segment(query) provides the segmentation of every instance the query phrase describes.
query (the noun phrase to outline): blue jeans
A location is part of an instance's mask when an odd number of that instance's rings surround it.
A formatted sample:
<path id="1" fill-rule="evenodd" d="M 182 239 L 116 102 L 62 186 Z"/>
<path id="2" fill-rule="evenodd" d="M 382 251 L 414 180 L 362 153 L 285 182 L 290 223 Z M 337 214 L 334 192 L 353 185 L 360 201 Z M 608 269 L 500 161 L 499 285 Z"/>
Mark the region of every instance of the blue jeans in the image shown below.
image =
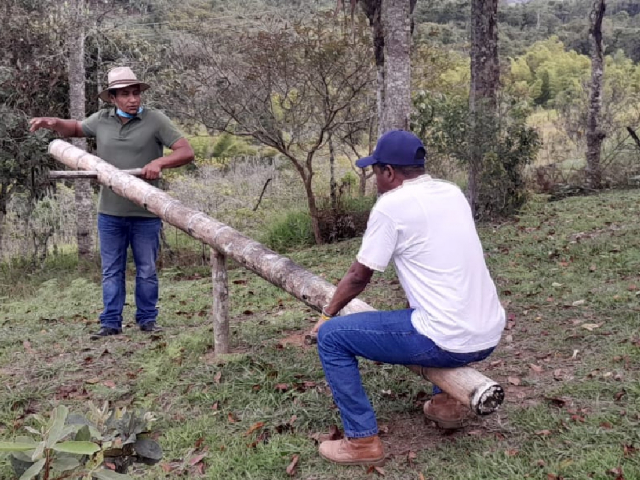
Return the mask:
<path id="1" fill-rule="evenodd" d="M 141 326 L 150 322 L 155 322 L 158 314 L 157 308 L 159 283 L 156 272 L 156 262 L 159 250 L 159 238 L 161 223 L 160 218 L 130 217 L 122 217 L 98 214 L 98 228 L 102 268 L 102 281 L 104 309 L 100 317 L 102 327 L 122 329 L 122 313 L 126 297 L 125 276 L 128 246 L 131 245 L 136 271 L 135 301 L 136 305 L 136 322 Z"/>
<path id="2" fill-rule="evenodd" d="M 377 434 L 378 430 L 375 414 L 364 390 L 358 367 L 357 356 L 390 364 L 417 365 L 428 367 L 450 368 L 459 367 L 484 359 L 490 355 L 494 348 L 472 353 L 452 353 L 439 348 L 432 340 L 418 332 L 411 323 L 411 310 L 365 312 L 331 319 L 320 327 L 318 338 L 318 351 L 325 375 L 332 391 L 334 400 L 340 411 L 346 437 L 361 438 Z"/>

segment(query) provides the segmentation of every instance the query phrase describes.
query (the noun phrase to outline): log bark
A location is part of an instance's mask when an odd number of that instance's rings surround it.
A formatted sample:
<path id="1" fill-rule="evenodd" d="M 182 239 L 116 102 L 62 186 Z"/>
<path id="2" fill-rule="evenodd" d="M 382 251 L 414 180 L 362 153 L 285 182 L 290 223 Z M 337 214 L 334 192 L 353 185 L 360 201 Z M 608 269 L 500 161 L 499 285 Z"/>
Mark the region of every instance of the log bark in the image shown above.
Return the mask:
<path id="1" fill-rule="evenodd" d="M 590 37 L 592 50 L 591 55 L 591 79 L 589 108 L 587 122 L 587 150 L 586 154 L 587 170 L 587 183 L 590 189 L 600 189 L 602 180 L 601 153 L 602 144 L 605 135 L 601 128 L 602 92 L 605 65 L 603 53 L 602 34 L 602 23 L 606 8 L 605 0 L 594 0 L 590 14 Z"/>
<path id="2" fill-rule="evenodd" d="M 216 355 L 229 354 L 229 328 L 228 305 L 228 277 L 226 263 L 226 257 L 212 247 L 209 255 L 212 269 L 213 297 L 212 311 L 214 335 L 214 351 Z"/>
<path id="3" fill-rule="evenodd" d="M 335 291 L 335 286 L 306 270 L 289 259 L 279 255 L 230 227 L 197 210 L 187 207 L 167 194 L 143 181 L 119 170 L 108 163 L 61 140 L 54 140 L 49 147 L 49 153 L 70 168 L 98 171 L 98 181 L 120 195 L 142 206 L 159 217 L 213 248 L 222 255 L 233 259 L 245 267 L 319 312 L 329 302 Z M 419 371 L 428 379 L 434 378 L 444 391 L 461 400 L 475 412 L 479 414 L 491 413 L 501 401 L 496 391 L 503 392 L 499 385 L 478 372 L 469 372 L 470 368 L 465 367 L 442 372 L 437 369 L 426 368 Z M 354 299 L 341 311 L 342 315 L 375 310 L 360 299 Z M 476 382 L 480 379 L 480 385 L 470 385 L 471 381 Z M 442 381 L 442 375 L 453 378 Z M 487 404 L 478 404 L 481 400 Z"/>
<path id="4" fill-rule="evenodd" d="M 94 171 L 49 171 L 49 179 L 67 179 L 71 180 L 78 179 L 98 179 L 98 172 Z M 134 176 L 139 177 L 141 174 L 142 170 L 140 167 L 135 169 L 126 169 L 121 171 Z"/>

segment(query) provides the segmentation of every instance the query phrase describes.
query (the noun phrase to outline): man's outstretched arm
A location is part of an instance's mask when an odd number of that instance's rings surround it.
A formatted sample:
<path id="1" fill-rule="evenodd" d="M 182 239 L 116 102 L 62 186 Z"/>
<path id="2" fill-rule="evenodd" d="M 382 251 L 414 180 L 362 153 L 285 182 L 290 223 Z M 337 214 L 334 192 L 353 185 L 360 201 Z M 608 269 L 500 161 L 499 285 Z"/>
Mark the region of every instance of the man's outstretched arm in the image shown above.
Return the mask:
<path id="1" fill-rule="evenodd" d="M 30 119 L 30 132 L 34 132 L 43 128 L 51 130 L 66 138 L 73 137 L 86 137 L 82 129 L 80 121 L 74 120 L 70 120 L 51 117 L 38 117 Z"/>

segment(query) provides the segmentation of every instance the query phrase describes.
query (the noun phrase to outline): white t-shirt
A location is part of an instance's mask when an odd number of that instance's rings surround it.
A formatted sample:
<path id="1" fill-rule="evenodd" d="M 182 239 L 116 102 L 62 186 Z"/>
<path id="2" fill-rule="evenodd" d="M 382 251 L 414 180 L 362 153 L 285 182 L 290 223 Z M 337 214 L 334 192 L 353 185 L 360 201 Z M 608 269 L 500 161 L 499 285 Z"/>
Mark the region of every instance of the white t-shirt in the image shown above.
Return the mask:
<path id="1" fill-rule="evenodd" d="M 384 271 L 390 260 L 394 260 L 400 282 L 413 309 L 412 323 L 418 332 L 427 336 L 443 349 L 458 353 L 469 353 L 497 346 L 505 325 L 505 312 L 500 303 L 494 283 L 486 266 L 482 248 L 467 200 L 459 188 L 449 182 L 432 179 L 428 174 L 415 179 L 404 181 L 403 185 L 381 196 L 371 212 L 357 261 L 373 270 Z"/>

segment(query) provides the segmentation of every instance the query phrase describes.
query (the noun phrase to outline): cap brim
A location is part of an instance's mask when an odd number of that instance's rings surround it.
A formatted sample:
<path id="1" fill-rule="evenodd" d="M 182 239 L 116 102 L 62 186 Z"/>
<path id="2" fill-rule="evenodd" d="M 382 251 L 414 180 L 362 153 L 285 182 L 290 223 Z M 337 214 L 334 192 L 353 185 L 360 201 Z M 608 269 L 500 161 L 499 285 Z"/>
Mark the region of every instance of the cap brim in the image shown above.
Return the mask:
<path id="1" fill-rule="evenodd" d="M 356 161 L 356 166 L 360 168 L 365 168 L 374 164 L 378 162 L 377 161 L 373 156 L 369 156 L 360 159 Z"/>

